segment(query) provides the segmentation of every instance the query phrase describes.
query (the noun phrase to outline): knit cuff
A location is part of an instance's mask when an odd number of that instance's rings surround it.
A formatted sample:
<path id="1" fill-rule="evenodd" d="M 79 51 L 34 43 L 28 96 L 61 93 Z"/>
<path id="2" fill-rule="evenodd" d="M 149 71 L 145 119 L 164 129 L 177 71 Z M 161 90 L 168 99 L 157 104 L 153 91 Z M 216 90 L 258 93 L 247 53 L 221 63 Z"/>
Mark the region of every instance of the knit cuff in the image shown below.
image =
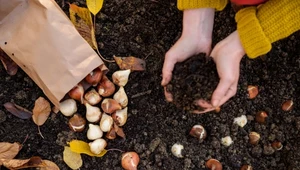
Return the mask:
<path id="1" fill-rule="evenodd" d="M 191 9 L 200 8 L 214 8 L 219 11 L 224 9 L 226 6 L 228 2 L 228 0 L 177 0 L 177 6 L 179 10 Z"/>
<path id="2" fill-rule="evenodd" d="M 236 14 L 235 19 L 237 23 L 237 29 L 243 46 L 249 58 L 255 58 L 261 55 L 265 54 L 270 51 L 272 47 L 270 41 L 265 34 L 256 16 L 256 7 L 248 7 L 241 10 Z"/>

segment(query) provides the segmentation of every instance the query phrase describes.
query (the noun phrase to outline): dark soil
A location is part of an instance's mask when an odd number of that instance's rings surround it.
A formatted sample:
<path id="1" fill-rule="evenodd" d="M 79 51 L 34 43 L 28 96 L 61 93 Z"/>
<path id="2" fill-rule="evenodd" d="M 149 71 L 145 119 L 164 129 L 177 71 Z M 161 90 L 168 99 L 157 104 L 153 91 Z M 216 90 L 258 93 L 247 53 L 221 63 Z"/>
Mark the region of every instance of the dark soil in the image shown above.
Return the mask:
<path id="1" fill-rule="evenodd" d="M 165 53 L 180 36 L 182 12 L 177 10 L 175 0 L 146 0 L 138 1 L 114 0 L 105 2 L 102 10 L 97 16 L 97 27 L 96 34 L 101 53 L 108 59 L 112 59 L 112 55 L 123 56 L 134 56 L 144 59 L 147 64 L 147 70 L 143 72 L 133 72 L 125 89 L 129 98 L 129 115 L 127 123 L 123 127 L 127 136 L 125 140 L 118 138 L 108 141 L 107 149 L 115 148 L 127 151 L 136 151 L 141 159 L 138 169 L 143 170 L 194 170 L 205 169 L 205 162 L 211 158 L 219 159 L 225 170 L 239 169 L 243 164 L 251 164 L 255 170 L 295 170 L 300 169 L 300 115 L 299 111 L 300 71 L 300 36 L 299 31 L 287 38 L 273 44 L 273 49 L 266 56 L 252 60 L 244 57 L 241 63 L 241 71 L 237 94 L 221 108 L 219 113 L 212 112 L 200 115 L 192 114 L 186 109 L 196 97 L 210 99 L 212 93 L 218 82 L 218 77 L 213 61 L 207 60 L 200 55 L 196 57 L 196 62 L 183 63 L 176 66 L 175 79 L 171 82 L 178 86 L 176 93 L 176 101 L 181 100 L 179 107 L 165 101 L 162 87 L 160 86 L 161 78 L 161 71 Z M 36 99 L 44 94 L 28 76 L 21 70 L 14 76 L 9 76 L 1 64 L 0 69 L 0 142 L 23 142 L 27 135 L 29 136 L 22 149 L 16 158 L 23 159 L 35 156 L 54 161 L 61 169 L 69 169 L 62 159 L 63 149 L 67 142 L 73 139 L 78 139 L 87 141 L 85 131 L 81 133 L 72 133 L 67 124 L 68 119 L 61 114 L 52 114 L 41 129 L 44 139 L 38 134 L 36 125 L 30 120 L 22 120 L 7 112 L 3 106 L 4 102 L 14 102 L 28 109 L 32 109 Z M 122 170 L 120 162 L 121 153 L 117 151 L 109 151 L 104 157 L 98 158 L 82 155 L 84 164 L 81 169 L 88 170 Z M 213 42 L 214 45 L 235 30 L 234 12 L 229 5 L 225 10 L 216 14 Z M 206 129 L 209 136 L 201 143 L 195 138 L 188 135 L 191 127 L 197 124 L 202 124 Z M 247 99 L 247 86 L 250 84 L 259 86 L 259 95 L 253 100 Z M 171 148 L 176 142 L 184 145 L 183 158 L 178 158 L 172 155 Z M 249 143 L 248 133 L 254 130 L 262 135 L 258 145 L 254 146 Z M 266 124 L 260 124 L 255 121 L 255 113 L 262 110 L 268 112 L 268 119 Z M 290 112 L 281 111 L 281 104 L 287 99 L 292 99 L 296 105 Z M 242 128 L 233 123 L 233 118 L 246 114 L 248 121 L 247 125 Z M 230 135 L 234 142 L 231 146 L 226 147 L 221 144 L 221 138 Z M 284 149 L 275 152 L 269 145 L 274 141 L 281 141 Z M 106 64 L 110 69 L 109 75 L 118 68 L 115 64 Z M 68 5 L 62 6 L 62 0 L 57 0 L 58 3 L 68 15 Z M 75 0 L 78 5 L 85 6 L 85 0 Z M 80 107 L 80 113 L 84 114 L 84 108 Z M 179 66 L 184 70 L 178 70 Z"/>

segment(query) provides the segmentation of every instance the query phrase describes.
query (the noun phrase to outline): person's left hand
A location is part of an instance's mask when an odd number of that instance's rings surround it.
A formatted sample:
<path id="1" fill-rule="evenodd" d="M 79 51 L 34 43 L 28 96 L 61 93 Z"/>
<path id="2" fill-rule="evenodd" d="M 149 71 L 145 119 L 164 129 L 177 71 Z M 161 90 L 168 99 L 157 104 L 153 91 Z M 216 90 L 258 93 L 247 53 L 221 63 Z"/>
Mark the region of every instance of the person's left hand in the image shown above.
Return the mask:
<path id="1" fill-rule="evenodd" d="M 211 53 L 211 57 L 212 57 L 216 64 L 220 80 L 219 83 L 212 96 L 211 102 L 214 107 L 218 107 L 224 104 L 228 100 L 236 94 L 238 81 L 239 80 L 240 62 L 245 53 L 244 49 L 242 45 L 237 31 L 235 31 L 223 40 L 218 43 L 214 48 Z"/>

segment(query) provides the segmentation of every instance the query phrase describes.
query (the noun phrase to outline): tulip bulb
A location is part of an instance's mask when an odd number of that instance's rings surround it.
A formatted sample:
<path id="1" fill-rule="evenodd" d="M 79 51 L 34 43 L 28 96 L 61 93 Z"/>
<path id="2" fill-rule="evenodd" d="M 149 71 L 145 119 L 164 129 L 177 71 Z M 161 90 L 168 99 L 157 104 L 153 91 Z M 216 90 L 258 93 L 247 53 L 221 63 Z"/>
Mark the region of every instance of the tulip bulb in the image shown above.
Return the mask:
<path id="1" fill-rule="evenodd" d="M 184 148 L 184 146 L 180 144 L 177 144 L 177 143 L 173 145 L 171 149 L 172 154 L 177 157 L 179 158 L 183 158 L 182 151 Z"/>
<path id="2" fill-rule="evenodd" d="M 98 84 L 97 88 L 98 92 L 101 96 L 106 97 L 111 96 L 115 91 L 115 85 L 106 77 L 108 76 L 103 75 L 103 77 L 99 84 Z"/>
<path id="3" fill-rule="evenodd" d="M 100 108 L 96 107 L 97 106 L 92 106 L 88 103 L 85 103 L 86 109 L 86 119 L 90 122 L 98 122 L 100 120 L 101 114 Z"/>
<path id="4" fill-rule="evenodd" d="M 105 140 L 101 138 L 99 139 L 97 139 L 92 142 L 89 143 L 90 149 L 91 152 L 95 154 L 99 154 L 104 150 L 107 145 L 107 144 L 106 140 Z"/>
<path id="5" fill-rule="evenodd" d="M 91 89 L 91 90 L 85 93 L 84 97 L 87 102 L 91 105 L 95 105 L 99 103 L 101 100 L 102 99 L 98 92 L 94 89 Z"/>
<path id="6" fill-rule="evenodd" d="M 111 140 L 116 138 L 117 134 L 116 133 L 115 128 L 111 128 L 110 131 L 109 130 L 106 134 L 106 138 L 111 139 Z"/>
<path id="7" fill-rule="evenodd" d="M 69 119 L 69 123 L 68 123 L 70 128 L 74 131 L 77 132 L 81 132 L 83 131 L 85 127 L 86 121 L 82 116 L 78 114 L 74 114 L 74 116 L 73 117 Z"/>
<path id="8" fill-rule="evenodd" d="M 84 89 L 82 85 L 83 84 L 78 83 L 80 84 L 78 84 L 69 91 L 68 93 L 71 98 L 81 102 L 82 104 L 83 102 Z"/>
<path id="9" fill-rule="evenodd" d="M 102 110 L 106 113 L 110 114 L 116 111 L 117 110 L 123 109 L 122 108 L 122 106 L 115 100 L 110 98 L 106 98 L 102 101 L 101 106 Z"/>
<path id="10" fill-rule="evenodd" d="M 137 166 L 138 166 L 140 160 L 139 155 L 135 152 L 127 152 L 122 154 L 121 163 L 122 167 L 126 170 L 137 170 Z"/>
<path id="11" fill-rule="evenodd" d="M 98 67 L 96 68 L 85 77 L 85 80 L 90 84 L 94 86 L 95 86 L 99 83 L 101 79 L 103 74 L 100 68 Z"/>
<path id="12" fill-rule="evenodd" d="M 113 118 L 109 115 L 105 113 L 104 114 L 103 112 L 102 117 L 100 121 L 100 128 L 103 132 L 107 132 L 111 130 L 113 123 Z"/>
<path id="13" fill-rule="evenodd" d="M 120 110 L 118 110 L 112 114 L 112 117 L 114 121 L 118 126 L 122 126 L 126 123 L 128 115 L 128 111 L 127 113 L 128 108 L 126 106 L 124 109 Z"/>
<path id="14" fill-rule="evenodd" d="M 244 127 L 247 123 L 247 117 L 244 115 L 242 115 L 239 117 L 234 118 L 234 123 L 241 127 Z"/>
<path id="15" fill-rule="evenodd" d="M 89 127 L 87 131 L 87 137 L 89 140 L 93 140 L 101 138 L 103 135 L 103 134 L 102 130 L 101 130 L 99 125 L 89 124 Z"/>
<path id="16" fill-rule="evenodd" d="M 60 103 L 60 107 L 59 105 L 60 111 L 61 113 L 66 116 L 72 116 L 77 110 L 77 105 L 75 100 L 73 99 L 67 99 L 61 102 Z"/>
<path id="17" fill-rule="evenodd" d="M 123 108 L 127 106 L 128 102 L 128 99 L 127 94 L 126 94 L 123 86 L 121 86 L 118 91 L 114 94 L 113 99 L 115 99 Z"/>
<path id="18" fill-rule="evenodd" d="M 221 139 L 221 143 L 225 146 L 230 146 L 233 142 L 232 138 L 229 136 L 227 136 Z"/>
<path id="19" fill-rule="evenodd" d="M 128 70 L 121 70 L 114 72 L 112 76 L 113 82 L 114 83 L 119 86 L 125 86 L 127 84 L 131 70 L 130 72 L 130 69 L 126 69 Z"/>

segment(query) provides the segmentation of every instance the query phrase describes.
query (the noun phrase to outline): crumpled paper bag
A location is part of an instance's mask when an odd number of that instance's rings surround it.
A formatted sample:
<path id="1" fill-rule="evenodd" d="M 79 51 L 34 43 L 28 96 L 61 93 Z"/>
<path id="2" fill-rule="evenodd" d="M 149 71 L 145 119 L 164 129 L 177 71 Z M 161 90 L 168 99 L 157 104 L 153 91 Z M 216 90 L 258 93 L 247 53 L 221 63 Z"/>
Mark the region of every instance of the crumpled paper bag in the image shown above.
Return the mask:
<path id="1" fill-rule="evenodd" d="M 69 19 L 54 0 L 0 0 L 0 48 L 29 75 L 34 82 L 42 89 L 45 94 L 54 105 L 59 106 L 59 102 L 68 92 L 72 88 L 94 69 L 99 66 L 103 71 L 107 71 L 107 67 L 91 47 L 82 37 L 78 32 Z"/>

